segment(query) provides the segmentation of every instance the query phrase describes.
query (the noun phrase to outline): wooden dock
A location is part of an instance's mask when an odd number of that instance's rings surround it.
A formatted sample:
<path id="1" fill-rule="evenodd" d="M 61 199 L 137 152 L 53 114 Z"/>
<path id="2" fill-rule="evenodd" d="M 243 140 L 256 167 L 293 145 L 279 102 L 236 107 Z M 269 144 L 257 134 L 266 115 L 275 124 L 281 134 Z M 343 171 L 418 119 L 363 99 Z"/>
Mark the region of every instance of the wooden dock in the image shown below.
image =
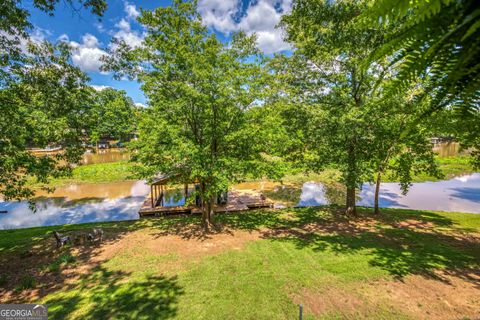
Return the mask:
<path id="1" fill-rule="evenodd" d="M 219 205 L 214 207 L 214 213 L 234 212 L 250 210 L 261 208 L 273 207 L 273 203 L 267 199 L 268 200 L 261 201 L 260 193 L 252 192 L 246 192 L 242 190 L 232 190 L 228 192 L 228 200 L 226 205 Z M 158 200 L 150 194 L 146 198 L 139 211 L 140 216 L 156 216 L 174 214 L 201 214 L 201 208 L 193 205 L 187 206 L 162 206 Z M 152 206 L 152 201 L 156 204 Z"/>

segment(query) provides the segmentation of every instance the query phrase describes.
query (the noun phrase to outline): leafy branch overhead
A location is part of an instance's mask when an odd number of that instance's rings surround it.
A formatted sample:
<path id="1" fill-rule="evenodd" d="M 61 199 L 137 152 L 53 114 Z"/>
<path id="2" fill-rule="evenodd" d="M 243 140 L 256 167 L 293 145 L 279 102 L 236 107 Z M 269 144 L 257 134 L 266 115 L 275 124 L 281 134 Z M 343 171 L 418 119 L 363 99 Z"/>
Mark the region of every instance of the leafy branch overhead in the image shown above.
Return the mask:
<path id="1" fill-rule="evenodd" d="M 371 2 L 370 9 L 363 18 L 371 25 L 379 26 L 386 25 L 394 25 L 398 26 L 398 31 L 391 35 L 386 43 L 377 50 L 373 56 L 374 59 L 388 55 L 393 57 L 392 63 L 399 65 L 399 71 L 397 76 L 399 81 L 410 81 L 418 77 L 428 77 L 430 83 L 429 88 L 437 93 L 435 99 L 436 107 L 449 104 L 458 105 L 473 111 L 479 111 L 480 63 L 478 58 L 480 54 L 480 7 L 478 1 L 472 0 L 453 1 L 449 0 L 419 1 L 399 0 L 401 1 L 380 0 Z"/>

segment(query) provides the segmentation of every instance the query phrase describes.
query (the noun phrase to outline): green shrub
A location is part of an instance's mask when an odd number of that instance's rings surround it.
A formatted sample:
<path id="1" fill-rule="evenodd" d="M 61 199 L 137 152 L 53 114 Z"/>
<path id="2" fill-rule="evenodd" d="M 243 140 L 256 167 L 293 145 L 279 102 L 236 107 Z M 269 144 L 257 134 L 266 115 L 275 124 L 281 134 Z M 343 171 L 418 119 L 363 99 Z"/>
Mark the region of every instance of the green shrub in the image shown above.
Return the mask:
<path id="1" fill-rule="evenodd" d="M 60 271 L 62 265 L 72 264 L 76 263 L 76 257 L 73 256 L 69 253 L 64 253 L 52 262 L 42 267 L 41 270 L 45 271 L 50 272 L 56 273 Z"/>
<path id="2" fill-rule="evenodd" d="M 33 276 L 29 275 L 24 275 L 20 280 L 19 284 L 15 287 L 15 290 L 18 291 L 22 291 L 28 289 L 34 288 L 36 285 L 36 280 Z"/>
<path id="3" fill-rule="evenodd" d="M 69 253 L 65 253 L 57 258 L 56 262 L 58 262 L 58 264 L 72 264 L 76 262 L 76 257 L 73 256 Z"/>
<path id="4" fill-rule="evenodd" d="M 47 265 L 46 264 L 45 270 L 48 272 L 55 272 L 55 273 L 60 271 L 60 264 L 56 261 L 51 263 Z"/>

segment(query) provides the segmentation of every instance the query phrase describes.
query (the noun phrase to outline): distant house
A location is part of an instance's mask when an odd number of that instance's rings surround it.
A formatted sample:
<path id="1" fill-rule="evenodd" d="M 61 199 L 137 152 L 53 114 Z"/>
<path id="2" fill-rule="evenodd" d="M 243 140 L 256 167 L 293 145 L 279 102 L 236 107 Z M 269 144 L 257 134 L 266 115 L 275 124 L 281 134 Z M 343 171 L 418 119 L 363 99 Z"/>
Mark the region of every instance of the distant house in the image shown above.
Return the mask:
<path id="1" fill-rule="evenodd" d="M 443 140 L 439 137 L 432 137 L 430 140 L 432 144 L 437 144 L 441 142 Z"/>
<path id="2" fill-rule="evenodd" d="M 106 149 L 110 148 L 110 142 L 107 140 L 102 139 L 97 142 L 97 148 L 100 149 Z"/>
<path id="3" fill-rule="evenodd" d="M 456 140 L 452 137 L 432 137 L 431 139 L 430 137 L 430 142 L 435 145 L 435 144 L 439 144 L 439 143 L 455 141 Z"/>

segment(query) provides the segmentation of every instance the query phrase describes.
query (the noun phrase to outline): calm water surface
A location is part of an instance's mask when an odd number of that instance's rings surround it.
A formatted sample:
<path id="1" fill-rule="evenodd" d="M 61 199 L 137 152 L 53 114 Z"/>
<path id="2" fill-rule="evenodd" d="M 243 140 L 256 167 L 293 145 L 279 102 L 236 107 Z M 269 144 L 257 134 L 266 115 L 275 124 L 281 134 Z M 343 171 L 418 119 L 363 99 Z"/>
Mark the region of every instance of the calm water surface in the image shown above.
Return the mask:
<path id="1" fill-rule="evenodd" d="M 139 219 L 138 211 L 150 189 L 143 181 L 129 181 L 116 183 L 98 184 L 77 184 L 58 188 L 54 193 L 46 194 L 38 194 L 37 202 L 37 209 L 35 213 L 30 210 L 27 202 L 0 202 L 0 211 L 9 211 L 5 214 L 0 214 L 0 229 L 13 229 L 30 227 L 105 221 L 114 221 Z M 480 213 L 480 173 L 473 174 L 454 178 L 450 180 L 435 182 L 414 183 L 407 194 L 402 196 L 399 184 L 395 183 L 381 183 L 380 207 L 461 212 Z M 307 182 L 300 186 L 286 185 L 269 181 L 243 183 L 232 187 L 238 190 L 262 192 L 275 203 L 276 207 L 289 206 L 315 206 L 329 204 L 343 204 L 345 195 L 343 191 L 338 188 L 314 182 Z M 365 184 L 358 194 L 357 204 L 361 206 L 373 206 L 374 185 Z M 165 206 L 184 205 L 183 189 L 172 189 L 167 191 L 165 198 Z"/>
<path id="2" fill-rule="evenodd" d="M 124 182 L 97 184 L 75 184 L 57 188 L 53 193 L 39 192 L 35 200 L 36 206 L 36 212 L 30 210 L 28 202 L 24 201 L 18 202 L 0 202 L 0 211 L 8 211 L 0 216 L 0 229 L 11 229 L 31 227 L 106 221 L 134 220 L 139 218 L 138 212 L 150 190 L 150 186 L 141 181 L 126 181 Z M 170 189 L 165 192 L 165 206 L 171 206 L 185 205 L 185 200 L 182 189 Z"/>
<path id="3" fill-rule="evenodd" d="M 454 178 L 450 180 L 431 182 L 414 183 L 407 194 L 403 196 L 399 183 L 382 183 L 380 189 L 379 206 L 386 208 L 397 208 L 427 210 L 458 212 L 480 213 L 480 173 L 473 174 Z M 310 206 L 330 204 L 343 204 L 344 196 L 335 198 L 329 197 L 329 191 L 327 187 L 320 183 L 308 182 L 303 185 L 298 206 Z M 368 184 L 364 184 L 358 195 L 357 204 L 360 206 L 373 207 L 375 186 Z"/>
<path id="4" fill-rule="evenodd" d="M 121 161 L 125 161 L 130 159 L 130 154 L 126 149 L 114 148 L 108 149 L 99 149 L 94 152 L 90 151 L 85 153 L 81 161 L 81 164 L 86 165 L 90 164 L 103 163 L 116 162 Z"/>
<path id="5" fill-rule="evenodd" d="M 18 202 L 0 202 L 0 211 L 7 210 L 7 214 L 0 214 L 0 229 L 12 229 L 30 227 L 105 221 L 114 221 L 138 219 L 138 211 L 150 189 L 143 181 L 133 182 L 129 181 L 109 184 L 79 184 L 58 188 L 53 194 L 49 194 L 48 198 L 42 197 L 36 199 L 37 211 L 33 213 L 29 208 L 28 203 L 24 201 Z"/>

